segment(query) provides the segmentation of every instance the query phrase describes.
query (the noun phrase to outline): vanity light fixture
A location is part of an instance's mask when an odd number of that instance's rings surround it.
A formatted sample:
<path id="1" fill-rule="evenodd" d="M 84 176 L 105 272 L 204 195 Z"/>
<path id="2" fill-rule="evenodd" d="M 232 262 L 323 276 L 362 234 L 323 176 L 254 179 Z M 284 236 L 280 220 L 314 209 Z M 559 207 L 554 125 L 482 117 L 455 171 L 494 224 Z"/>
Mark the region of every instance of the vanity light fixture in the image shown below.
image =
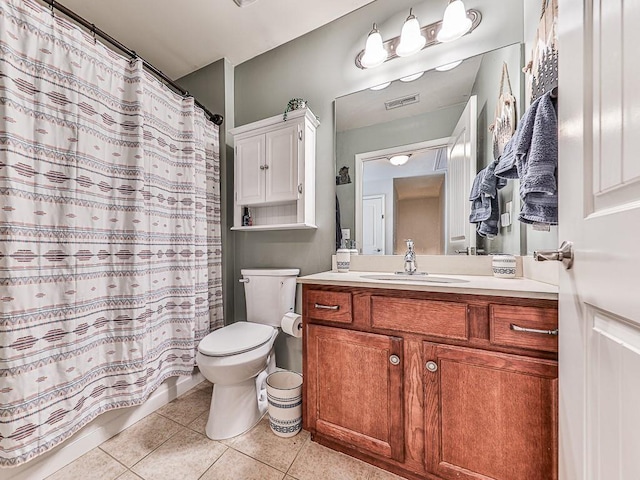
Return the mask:
<path id="1" fill-rule="evenodd" d="M 460 65 L 462 63 L 462 59 L 458 61 L 452 62 L 435 68 L 435 70 L 442 72 L 445 72 L 453 69 Z"/>
<path id="2" fill-rule="evenodd" d="M 426 38 L 421 33 L 419 22 L 410 8 L 409 15 L 404 23 L 401 31 L 400 42 L 395 50 L 397 55 L 402 57 L 406 57 L 414 54 L 421 50 L 426 45 Z"/>
<path id="3" fill-rule="evenodd" d="M 419 72 L 415 74 L 410 75 L 400 78 L 399 80 L 403 82 L 410 82 L 416 80 L 421 77 L 423 76 L 424 72 L 423 70 L 423 72 Z"/>
<path id="4" fill-rule="evenodd" d="M 410 157 L 410 155 L 406 155 L 402 154 L 404 155 L 395 155 L 389 158 L 389 161 L 392 165 L 397 166 L 401 166 L 407 163 Z"/>
<path id="5" fill-rule="evenodd" d="M 468 17 L 462 0 L 451 0 L 445 11 L 441 29 L 440 30 L 437 35 L 437 40 L 442 43 L 449 42 L 459 39 L 471 29 L 472 25 L 472 21 Z"/>
<path id="6" fill-rule="evenodd" d="M 370 87 L 370 90 L 376 91 L 385 89 L 386 88 L 392 83 L 390 81 L 374 86 L 375 87 Z"/>
<path id="7" fill-rule="evenodd" d="M 373 22 L 373 27 L 367 38 L 364 52 L 360 60 L 361 63 L 364 68 L 372 68 L 382 64 L 388 58 L 388 53 L 383 44 L 382 39 L 376 24 Z"/>
<path id="8" fill-rule="evenodd" d="M 415 53 L 427 47 L 433 46 L 445 41 L 451 41 L 472 31 L 481 23 L 482 15 L 478 10 L 472 9 L 464 12 L 464 6 L 461 0 L 453 0 L 447 7 L 444 20 L 432 23 L 420 28 L 416 17 L 410 12 L 409 17 L 403 26 L 402 35 L 383 41 L 375 22 L 367 38 L 365 49 L 359 52 L 355 59 L 356 66 L 361 69 L 366 69 L 376 67 L 389 60 Z M 455 23 L 447 22 L 448 17 L 456 20 L 460 6 L 468 22 L 457 20 L 457 28 Z M 444 29 L 443 40 L 440 39 L 440 33 Z M 452 10 L 448 10 L 455 4 Z"/>

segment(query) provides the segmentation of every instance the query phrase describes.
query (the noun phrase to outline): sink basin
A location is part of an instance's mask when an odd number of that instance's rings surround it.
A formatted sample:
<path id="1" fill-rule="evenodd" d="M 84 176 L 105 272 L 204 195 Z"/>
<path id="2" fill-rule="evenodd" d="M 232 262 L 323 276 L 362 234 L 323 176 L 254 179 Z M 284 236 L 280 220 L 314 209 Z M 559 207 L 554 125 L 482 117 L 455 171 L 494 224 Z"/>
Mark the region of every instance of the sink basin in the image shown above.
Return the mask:
<path id="1" fill-rule="evenodd" d="M 409 274 L 397 273 L 395 274 L 383 274 L 361 275 L 361 278 L 376 280 L 393 281 L 411 281 L 433 283 L 468 283 L 468 280 L 432 276 L 425 274 Z"/>

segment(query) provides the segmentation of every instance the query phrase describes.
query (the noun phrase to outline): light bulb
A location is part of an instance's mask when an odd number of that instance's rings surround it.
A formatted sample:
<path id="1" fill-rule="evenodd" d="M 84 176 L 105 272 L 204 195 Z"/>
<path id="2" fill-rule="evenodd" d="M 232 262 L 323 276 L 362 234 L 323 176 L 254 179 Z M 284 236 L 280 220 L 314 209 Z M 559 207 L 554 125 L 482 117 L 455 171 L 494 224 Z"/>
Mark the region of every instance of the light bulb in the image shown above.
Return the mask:
<path id="1" fill-rule="evenodd" d="M 401 57 L 404 57 L 412 55 L 416 53 L 422 49 L 426 43 L 425 37 L 421 34 L 419 22 L 413 14 L 411 9 L 410 13 L 402 28 L 400 39 L 400 41 L 396 49 L 396 54 Z"/>
<path id="2" fill-rule="evenodd" d="M 437 40 L 443 43 L 453 41 L 460 38 L 470 30 L 472 26 L 472 22 L 467 16 L 464 4 L 463 4 L 462 0 L 454 0 L 449 3 L 445 11 L 441 29 L 440 30 L 437 35 Z"/>
<path id="3" fill-rule="evenodd" d="M 382 38 L 374 22 L 372 29 L 367 38 L 364 53 L 360 61 L 361 65 L 365 68 L 372 68 L 380 65 L 387 59 L 388 53 L 383 45 Z"/>
<path id="4" fill-rule="evenodd" d="M 410 156 L 408 155 L 395 155 L 390 158 L 389 161 L 392 165 L 396 166 L 400 166 L 406 164 L 408 161 Z"/>
<path id="5" fill-rule="evenodd" d="M 442 72 L 448 71 L 453 69 L 460 65 L 463 61 L 461 60 L 453 62 L 435 68 L 435 70 Z"/>
<path id="6" fill-rule="evenodd" d="M 370 87 L 370 90 L 376 91 L 385 89 L 386 88 L 392 83 L 390 81 L 374 86 L 375 87 Z"/>
<path id="7" fill-rule="evenodd" d="M 410 75 L 400 78 L 400 81 L 405 82 L 410 82 L 416 80 L 421 77 L 424 73 L 425 72 L 418 72 L 418 73 Z"/>

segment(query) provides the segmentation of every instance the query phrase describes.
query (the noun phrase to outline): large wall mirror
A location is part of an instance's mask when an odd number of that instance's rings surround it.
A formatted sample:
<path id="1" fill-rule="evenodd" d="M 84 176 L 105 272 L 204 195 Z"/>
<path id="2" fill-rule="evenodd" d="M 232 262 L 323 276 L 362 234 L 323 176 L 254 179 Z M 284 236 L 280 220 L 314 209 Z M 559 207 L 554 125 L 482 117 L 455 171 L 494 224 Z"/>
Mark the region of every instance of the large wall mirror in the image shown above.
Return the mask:
<path id="1" fill-rule="evenodd" d="M 509 213 L 510 221 L 505 216 L 497 234 L 492 240 L 476 235 L 476 225 L 469 222 L 471 184 L 477 172 L 493 161 L 493 145 L 489 128 L 493 121 L 504 64 L 508 71 L 511 91 L 516 99 L 516 114 L 519 119 L 524 112 L 524 46 L 514 44 L 419 74 L 414 78 L 399 79 L 377 89 L 368 89 L 337 98 L 335 102 L 336 124 L 336 172 L 344 173 L 336 188 L 342 229 L 347 229 L 360 253 L 385 255 L 404 254 L 406 238 L 413 238 L 418 254 L 458 254 L 473 251 L 488 254 L 500 253 L 525 254 L 535 249 L 557 247 L 557 232 L 555 228 L 542 232 L 519 223 L 517 217 L 520 207 L 517 180 L 510 180 L 500 192 L 498 201 L 501 213 Z M 347 181 L 344 168 L 348 168 L 350 177 Z"/>

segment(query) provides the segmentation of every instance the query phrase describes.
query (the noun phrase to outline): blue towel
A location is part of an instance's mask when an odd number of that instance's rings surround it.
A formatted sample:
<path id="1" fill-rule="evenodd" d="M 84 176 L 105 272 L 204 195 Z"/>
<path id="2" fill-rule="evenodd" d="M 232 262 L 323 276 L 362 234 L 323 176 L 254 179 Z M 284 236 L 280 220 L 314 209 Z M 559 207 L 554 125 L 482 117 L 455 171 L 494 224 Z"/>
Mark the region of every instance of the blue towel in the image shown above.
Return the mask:
<path id="1" fill-rule="evenodd" d="M 501 178 L 520 178 L 520 195 L 523 200 L 519 220 L 525 223 L 542 223 L 556 225 L 558 220 L 557 211 L 557 188 L 558 136 L 557 116 L 553 99 L 549 92 L 534 101 L 521 120 L 515 134 L 506 146 L 494 173 Z"/>
<path id="2" fill-rule="evenodd" d="M 477 232 L 480 236 L 491 238 L 495 237 L 499 233 L 498 224 L 500 215 L 497 191 L 505 186 L 506 180 L 496 178 L 494 172 L 497 162 L 493 162 L 478 173 L 475 178 L 469 198 L 472 203 L 469 221 L 477 224 Z"/>

